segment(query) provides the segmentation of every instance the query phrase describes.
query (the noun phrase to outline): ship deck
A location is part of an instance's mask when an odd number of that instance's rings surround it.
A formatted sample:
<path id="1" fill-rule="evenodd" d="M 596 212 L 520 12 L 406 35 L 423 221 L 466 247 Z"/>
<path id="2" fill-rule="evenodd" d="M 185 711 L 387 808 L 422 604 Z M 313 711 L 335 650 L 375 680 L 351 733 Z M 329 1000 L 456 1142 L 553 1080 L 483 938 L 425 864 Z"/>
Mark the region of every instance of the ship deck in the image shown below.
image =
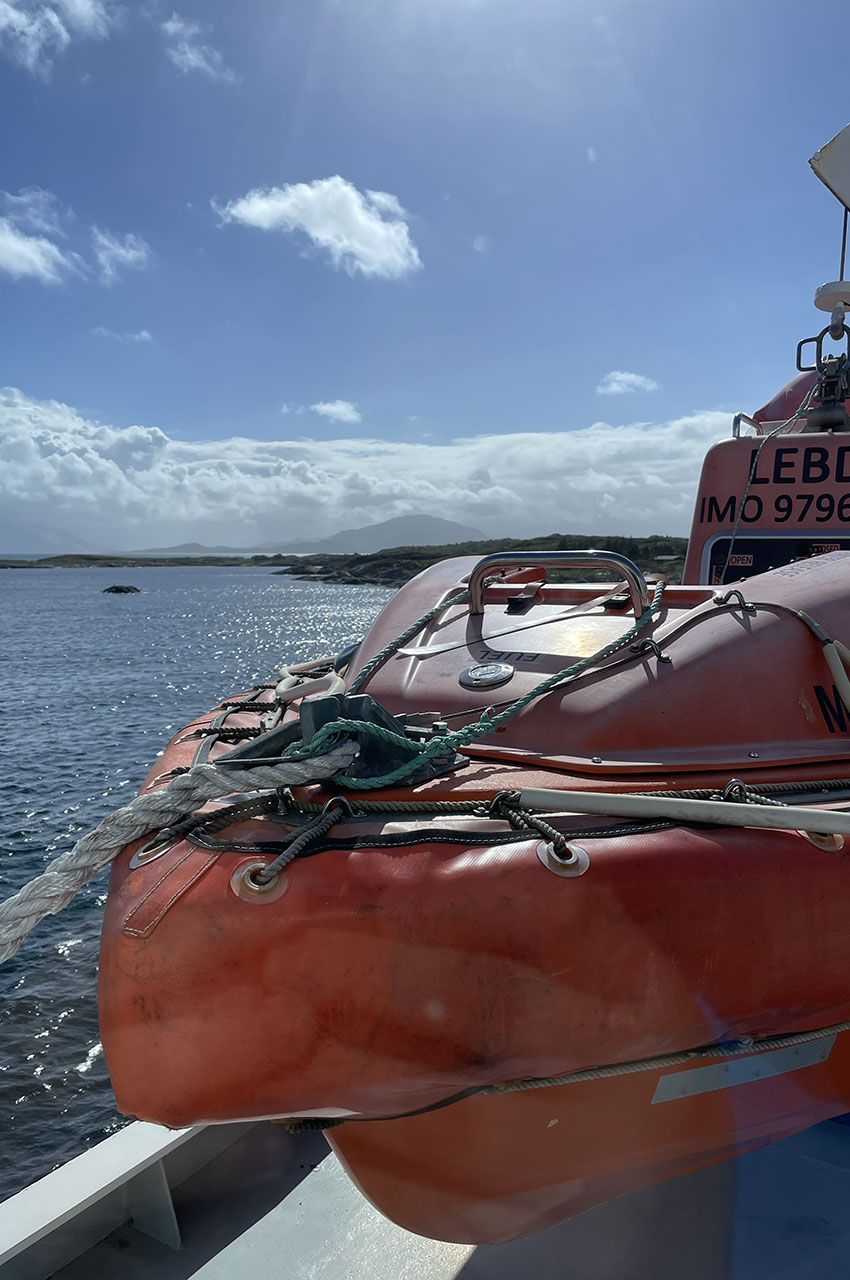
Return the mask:
<path id="1" fill-rule="evenodd" d="M 820 1280 L 847 1273 L 850 1265 L 850 1129 L 843 1118 L 816 1127 L 764 1150 L 623 1196 L 536 1236 L 502 1245 L 477 1246 L 442 1243 L 417 1237 L 387 1221 L 359 1194 L 320 1134 L 289 1135 L 279 1126 L 263 1122 L 238 1131 L 235 1141 L 170 1189 L 175 1215 L 150 1203 L 137 1216 L 153 1235 L 125 1222 L 79 1253 L 82 1236 L 75 1216 L 61 1213 L 61 1195 L 97 1173 L 99 1154 L 113 1139 L 81 1157 L 80 1176 L 74 1175 L 76 1160 L 0 1207 L 1 1280 L 38 1280 L 51 1274 L 58 1280 L 190 1280 L 264 1280 L 277 1275 L 297 1280 L 526 1280 L 679 1280 L 685 1274 L 692 1280 Z M 210 1139 L 210 1129 L 191 1136 L 197 1147 Z M 91 1231 L 92 1203 L 82 1215 Z M 22 1234 L 16 1247 L 9 1233 L 16 1228 Z M 46 1215 L 40 1231 L 36 1220 L 40 1212 Z"/>

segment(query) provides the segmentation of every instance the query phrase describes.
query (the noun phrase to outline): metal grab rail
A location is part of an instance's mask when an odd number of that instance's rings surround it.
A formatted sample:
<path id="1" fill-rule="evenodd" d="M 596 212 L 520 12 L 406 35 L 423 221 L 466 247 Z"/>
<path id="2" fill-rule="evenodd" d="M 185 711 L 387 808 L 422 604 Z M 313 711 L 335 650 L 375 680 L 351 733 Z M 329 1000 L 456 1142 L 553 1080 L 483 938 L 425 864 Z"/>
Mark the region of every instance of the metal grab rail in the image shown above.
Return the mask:
<path id="1" fill-rule="evenodd" d="M 732 427 L 732 434 L 735 439 L 740 437 L 741 424 L 743 423 L 750 427 L 754 428 L 757 435 L 765 435 L 762 425 L 753 418 L 745 413 L 741 412 L 734 415 Z"/>
<path id="2" fill-rule="evenodd" d="M 497 567 L 504 568 L 520 566 L 536 567 L 613 568 L 626 581 L 636 617 L 640 616 L 649 606 L 649 594 L 646 582 L 640 569 L 626 557 L 610 551 L 588 549 L 571 551 L 526 551 L 497 553 L 484 557 L 475 565 L 469 577 L 470 614 L 482 614 L 484 609 L 483 598 L 486 577 Z"/>

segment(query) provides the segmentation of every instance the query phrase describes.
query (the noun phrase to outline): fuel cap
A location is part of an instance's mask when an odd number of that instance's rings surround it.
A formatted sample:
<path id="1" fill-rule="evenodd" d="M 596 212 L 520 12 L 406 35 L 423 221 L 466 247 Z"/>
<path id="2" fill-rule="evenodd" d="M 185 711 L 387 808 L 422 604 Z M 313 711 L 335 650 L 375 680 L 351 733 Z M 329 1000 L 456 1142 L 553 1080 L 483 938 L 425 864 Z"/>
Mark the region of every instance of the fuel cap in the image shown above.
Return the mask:
<path id="1" fill-rule="evenodd" d="M 510 680 L 514 673 L 514 667 L 510 664 L 493 662 L 471 666 L 461 673 L 459 681 L 462 686 L 468 688 L 481 688 L 499 686 Z"/>

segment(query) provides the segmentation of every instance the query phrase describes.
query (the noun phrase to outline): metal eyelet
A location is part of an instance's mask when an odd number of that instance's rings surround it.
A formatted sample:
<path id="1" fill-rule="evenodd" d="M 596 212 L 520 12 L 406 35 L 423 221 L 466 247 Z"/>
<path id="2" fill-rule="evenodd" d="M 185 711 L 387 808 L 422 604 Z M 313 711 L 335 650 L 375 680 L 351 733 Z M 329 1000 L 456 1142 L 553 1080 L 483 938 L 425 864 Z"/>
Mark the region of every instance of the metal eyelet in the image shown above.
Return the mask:
<path id="1" fill-rule="evenodd" d="M 265 884 L 256 879 L 257 873 L 265 869 L 272 860 L 249 859 L 238 863 L 231 874 L 230 887 L 234 894 L 243 901 L 255 903 L 266 903 L 275 901 L 284 895 L 289 887 L 289 877 L 285 871 L 279 872 Z"/>
<path id="2" fill-rule="evenodd" d="M 822 833 L 810 831 L 800 831 L 799 834 L 816 847 L 822 850 L 829 851 L 837 851 L 843 849 L 845 843 L 845 839 L 843 835 L 836 833 Z"/>
<path id="3" fill-rule="evenodd" d="M 564 858 L 559 856 L 550 842 L 540 841 L 537 845 L 537 855 L 542 864 L 550 871 L 558 876 L 574 878 L 583 875 L 590 867 L 590 858 L 587 852 L 583 847 L 571 843 L 567 845 L 568 856 Z"/>
<path id="4" fill-rule="evenodd" d="M 147 842 L 134 853 L 129 864 L 131 870 L 147 864 L 157 859 L 173 848 L 177 841 L 171 835 L 163 841 L 159 835 Z"/>

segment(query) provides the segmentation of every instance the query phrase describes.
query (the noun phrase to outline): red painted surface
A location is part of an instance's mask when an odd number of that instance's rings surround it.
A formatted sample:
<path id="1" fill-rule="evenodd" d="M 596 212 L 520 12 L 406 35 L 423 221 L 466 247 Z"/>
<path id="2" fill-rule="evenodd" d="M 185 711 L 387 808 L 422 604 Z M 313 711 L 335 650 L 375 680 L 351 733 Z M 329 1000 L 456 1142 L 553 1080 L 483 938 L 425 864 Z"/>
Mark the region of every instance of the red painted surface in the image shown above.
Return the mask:
<path id="1" fill-rule="evenodd" d="M 790 418 L 796 411 L 816 380 L 818 374 L 813 371 L 799 373 L 762 407 L 753 414 L 753 418 L 760 423 L 769 423 L 777 424 Z"/>
<path id="2" fill-rule="evenodd" d="M 782 564 L 850 547 L 850 431 L 809 431 L 806 414 L 774 435 L 770 435 L 795 415 L 818 377 L 813 371 L 798 375 L 753 416 L 763 434 L 726 439 L 710 449 L 704 460 L 694 512 L 683 581 L 710 584 L 733 583 Z"/>
<path id="3" fill-rule="evenodd" d="M 615 839 L 585 839 L 591 869 L 577 880 L 553 876 L 540 862 L 532 839 L 483 848 L 433 842 L 425 820 L 409 847 L 320 852 L 291 866 L 287 891 L 273 900 L 244 901 L 230 887 L 235 867 L 258 856 L 236 846 L 280 838 L 281 825 L 255 820 L 227 830 L 232 845 L 214 853 L 184 840 L 150 863 L 130 868 L 133 845 L 115 863 L 104 927 L 100 993 L 102 1037 L 120 1109 L 168 1125 L 249 1117 L 347 1114 L 373 1121 L 441 1102 L 462 1090 L 661 1054 L 746 1035 L 761 1036 L 816 1028 L 850 1017 L 850 882 L 846 850 L 820 850 L 799 833 L 683 829 Z M 720 611 L 706 587 L 670 587 L 653 632 L 671 658 L 619 653 L 603 669 L 541 699 L 470 751 L 471 766 L 413 789 L 418 798 L 480 797 L 523 785 L 633 789 L 720 785 L 734 775 L 755 780 L 850 776 L 847 747 L 850 728 L 815 636 L 788 613 Z M 843 1036 L 823 1063 L 686 1099 L 652 1104 L 659 1072 L 516 1094 L 471 1098 L 423 1116 L 347 1124 L 330 1135 L 356 1181 L 383 1211 L 411 1229 L 446 1239 L 485 1241 L 525 1234 L 623 1191 L 728 1157 L 850 1108 L 850 1054 Z M 484 616 L 471 616 L 465 604 L 446 611 L 371 678 L 366 689 L 391 711 L 435 708 L 462 725 L 489 704 L 514 698 L 629 626 L 630 613 L 604 609 L 611 587 L 546 585 L 528 613 L 508 613 L 507 601 L 529 574 L 486 588 Z M 747 597 L 803 608 L 837 636 L 850 635 L 850 554 L 838 553 L 805 560 L 749 581 Z M 455 593 L 475 562 L 450 560 L 423 574 L 394 597 L 369 633 L 356 661 L 361 665 L 437 598 Z M 466 666 L 493 658 L 516 667 L 511 683 L 496 690 L 468 690 L 457 679 Z M 198 741 L 181 732 L 151 774 L 189 763 Z M 228 723 L 257 723 L 239 712 Z"/>
<path id="4" fill-rule="evenodd" d="M 489 1243 L 531 1234 L 622 1193 L 733 1157 L 791 1134 L 846 1109 L 850 1056 L 850 1034 L 839 1037 L 827 1062 L 763 1082 L 654 1105 L 652 1101 L 662 1071 L 498 1096 L 477 1097 L 419 1117 L 377 1124 L 351 1124 L 329 1131 L 328 1138 L 362 1192 L 391 1219 L 423 1235 L 464 1242 Z"/>

